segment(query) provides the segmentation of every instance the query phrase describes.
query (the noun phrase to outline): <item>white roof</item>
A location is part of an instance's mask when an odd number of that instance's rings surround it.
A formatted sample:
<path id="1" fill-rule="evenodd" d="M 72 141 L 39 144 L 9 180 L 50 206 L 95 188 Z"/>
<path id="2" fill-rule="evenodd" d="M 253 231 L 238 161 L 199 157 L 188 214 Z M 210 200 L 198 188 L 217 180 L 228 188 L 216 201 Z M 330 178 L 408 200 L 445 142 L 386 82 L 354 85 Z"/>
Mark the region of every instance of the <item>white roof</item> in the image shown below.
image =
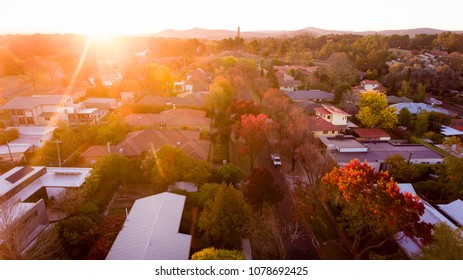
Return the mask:
<path id="1" fill-rule="evenodd" d="M 438 223 L 445 223 L 454 229 L 458 228 L 449 220 L 437 210 L 428 203 L 420 198 L 418 199 L 424 204 L 425 208 L 424 214 L 421 217 L 421 221 L 428 223 L 430 223 L 434 225 Z M 404 236 L 403 232 L 399 232 L 396 236 L 396 240 L 401 248 L 402 247 L 409 256 L 420 253 L 421 251 L 421 246 L 417 240 Z M 407 192 L 416 195 L 416 192 L 411 184 L 407 183 L 400 183 L 398 185 L 402 193 Z"/>
<path id="2" fill-rule="evenodd" d="M 443 222 L 452 227 L 452 228 L 456 228 L 456 226 L 442 214 L 432 206 L 428 203 L 420 198 L 418 199 L 424 204 L 425 208 L 425 212 L 424 213 L 421 217 L 421 221 L 423 221 L 427 223 L 436 224 L 442 222 Z M 402 193 L 408 192 L 412 194 L 416 195 L 416 192 L 413 187 L 412 184 L 408 183 L 400 183 L 398 185 Z"/>
<path id="3" fill-rule="evenodd" d="M 444 126 L 441 126 L 441 134 L 443 134 L 445 136 L 452 136 L 463 135 L 463 132 L 455 129 L 451 127 L 446 126 L 442 125 Z"/>
<path id="4" fill-rule="evenodd" d="M 423 103 L 405 102 L 401 102 L 403 103 L 399 103 L 388 106 L 396 108 L 396 110 L 395 114 L 399 114 L 400 110 L 404 108 L 408 109 L 410 113 L 414 114 L 418 114 L 421 111 L 427 111 L 432 112 L 430 111 L 439 112 L 450 116 L 450 112 L 442 108 L 434 107 L 428 104 Z"/>
<path id="5" fill-rule="evenodd" d="M 9 156 L 10 150 L 12 154 L 20 153 L 24 153 L 25 152 L 29 149 L 30 145 L 29 144 L 17 145 L 19 144 L 13 145 L 10 142 L 9 146 L 10 146 L 9 150 L 7 145 L 0 145 L 0 156 L 5 157 L 9 160 Z"/>
<path id="6" fill-rule="evenodd" d="M 463 201 L 459 199 L 447 204 L 440 204 L 438 205 L 442 211 L 443 211 L 458 223 L 462 226 L 463 226 Z"/>
<path id="7" fill-rule="evenodd" d="M 178 233 L 186 196 L 165 192 L 160 194 L 155 195 L 136 200 L 123 226 L 106 258 L 110 260 L 120 259 L 125 260 L 187 260 L 189 257 L 191 242 L 191 235 Z"/>
<path id="8" fill-rule="evenodd" d="M 25 126 L 23 127 L 8 127 L 9 130 L 9 128 L 13 128 L 17 129 L 20 135 L 37 135 L 41 136 L 49 133 L 54 131 L 57 127 L 53 126 Z"/>
<path id="9" fill-rule="evenodd" d="M 55 167 L 47 167 L 45 173 L 9 199 L 24 201 L 42 187 L 53 188 L 59 188 L 80 187 L 85 181 L 86 177 L 90 175 L 91 168 L 77 168 Z M 11 183 L 5 179 L 20 170 L 23 167 L 16 167 L 7 172 L 0 177 L 0 196 L 1 196 L 13 189 L 26 180 L 36 174 L 43 169 L 43 166 L 32 166 L 33 171 L 25 175 L 14 183 Z"/>

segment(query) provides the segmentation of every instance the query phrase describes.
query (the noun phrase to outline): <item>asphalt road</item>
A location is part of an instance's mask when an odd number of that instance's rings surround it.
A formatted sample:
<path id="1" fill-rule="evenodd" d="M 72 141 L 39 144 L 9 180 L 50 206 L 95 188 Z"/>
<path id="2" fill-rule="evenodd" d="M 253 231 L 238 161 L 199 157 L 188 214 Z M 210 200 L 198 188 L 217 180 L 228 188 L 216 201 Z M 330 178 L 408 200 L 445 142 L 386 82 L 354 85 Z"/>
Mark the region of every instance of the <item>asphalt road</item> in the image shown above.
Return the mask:
<path id="1" fill-rule="evenodd" d="M 284 194 L 282 201 L 273 207 L 274 213 L 281 221 L 296 222 L 294 212 L 294 202 L 292 197 L 292 193 L 282 173 L 285 168 L 281 168 L 274 167 L 270 157 L 271 151 L 269 145 L 267 144 L 257 158 L 257 167 L 265 167 L 269 169 L 273 176 L 276 183 L 282 187 Z M 299 222 L 300 227 L 303 232 L 303 237 L 296 241 L 290 249 L 289 255 L 289 259 L 296 260 L 317 260 L 321 259 L 317 249 L 312 241 L 312 237 L 308 230 L 304 228 L 303 223 Z M 285 164 L 284 158 L 283 160 L 283 164 Z"/>

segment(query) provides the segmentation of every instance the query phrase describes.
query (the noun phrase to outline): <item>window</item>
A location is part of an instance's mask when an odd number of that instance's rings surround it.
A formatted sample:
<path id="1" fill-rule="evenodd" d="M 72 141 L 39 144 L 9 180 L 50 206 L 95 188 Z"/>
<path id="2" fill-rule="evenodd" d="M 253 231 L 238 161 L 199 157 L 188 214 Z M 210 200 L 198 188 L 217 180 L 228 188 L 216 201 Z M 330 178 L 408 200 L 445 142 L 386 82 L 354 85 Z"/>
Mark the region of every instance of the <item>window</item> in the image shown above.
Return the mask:
<path id="1" fill-rule="evenodd" d="M 323 131 L 323 134 L 328 134 L 328 131 Z"/>
<path id="2" fill-rule="evenodd" d="M 159 129 L 165 129 L 166 128 L 166 124 L 164 123 L 158 123 L 157 126 Z"/>
<path id="3" fill-rule="evenodd" d="M 26 118 L 27 120 L 27 124 L 34 124 L 34 121 L 32 117 L 28 117 Z"/>
<path id="4" fill-rule="evenodd" d="M 327 119 L 330 119 L 332 117 L 329 115 L 328 114 Z"/>
<path id="5" fill-rule="evenodd" d="M 45 121 L 50 121 L 50 117 L 44 117 Z"/>

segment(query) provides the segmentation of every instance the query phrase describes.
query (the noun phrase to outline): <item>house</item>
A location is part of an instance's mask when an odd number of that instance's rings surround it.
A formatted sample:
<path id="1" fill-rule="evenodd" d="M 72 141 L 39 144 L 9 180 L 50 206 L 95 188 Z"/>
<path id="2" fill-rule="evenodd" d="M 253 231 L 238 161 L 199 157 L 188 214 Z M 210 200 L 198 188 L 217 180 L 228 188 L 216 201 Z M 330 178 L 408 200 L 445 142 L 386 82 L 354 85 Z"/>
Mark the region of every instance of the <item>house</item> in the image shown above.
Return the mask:
<path id="1" fill-rule="evenodd" d="M 454 223 L 442 214 L 441 212 L 426 201 L 419 197 L 418 196 L 419 201 L 423 203 L 425 208 L 424 214 L 421 217 L 420 221 L 421 221 L 435 225 L 439 223 L 444 223 L 451 227 L 451 228 L 456 229 L 457 227 Z M 420 241 L 414 238 L 410 238 L 405 236 L 403 232 L 396 233 L 396 241 L 399 246 L 410 258 L 416 255 L 421 253 L 421 249 L 422 245 Z M 397 185 L 402 193 L 409 193 L 415 196 L 417 196 L 416 192 L 411 184 L 407 183 Z"/>
<path id="2" fill-rule="evenodd" d="M 81 87 L 75 86 L 66 86 L 68 87 L 64 87 L 58 88 L 49 92 L 48 94 L 51 95 L 63 95 L 72 97 L 73 100 L 78 100 L 86 96 L 86 89 Z"/>
<path id="3" fill-rule="evenodd" d="M 384 130 L 377 128 L 355 128 L 357 129 L 353 129 L 353 131 L 359 141 L 387 141 L 391 140 L 391 137 Z"/>
<path id="4" fill-rule="evenodd" d="M 368 164 L 375 168 L 376 171 L 381 170 L 386 170 L 387 166 L 384 165 L 384 161 L 390 156 L 399 154 L 410 163 L 415 164 L 436 164 L 444 162 L 444 156 L 437 152 L 423 145 L 413 144 L 396 144 L 389 141 L 373 141 L 361 142 L 351 136 L 322 137 L 319 138 L 327 148 L 330 156 L 340 167 L 348 163 L 353 159 L 357 158 L 360 162 L 367 161 Z"/>
<path id="5" fill-rule="evenodd" d="M 334 125 L 346 126 L 347 125 L 348 117 L 351 115 L 334 106 L 328 105 L 323 104 L 321 108 L 315 108 L 316 114 L 318 116 L 324 119 L 330 123 Z"/>
<path id="6" fill-rule="evenodd" d="M 166 145 L 177 147 L 183 150 L 187 155 L 197 159 L 207 160 L 211 143 L 207 140 L 200 140 L 200 131 L 184 130 L 158 130 L 149 129 L 145 130 L 130 132 L 123 141 L 116 145 L 98 146 L 91 146 L 80 155 L 84 158 L 87 165 L 93 164 L 99 159 L 109 154 L 117 153 L 129 157 L 137 157 L 149 152 L 153 149 L 158 150 L 163 146 Z"/>
<path id="7" fill-rule="evenodd" d="M 184 108 L 201 109 L 205 108 L 206 97 L 206 93 L 196 92 L 185 92 L 173 97 L 147 96 L 146 96 L 139 101 L 138 104 L 146 105 L 150 105 L 164 107 L 164 106 L 180 108 Z"/>
<path id="8" fill-rule="evenodd" d="M 386 93 L 386 88 L 379 83 L 378 81 L 374 80 L 362 80 L 359 86 L 352 87 L 352 92 L 355 93 L 360 94 L 366 91 L 372 91 L 380 93 Z"/>
<path id="9" fill-rule="evenodd" d="M 17 244 L 19 252 L 23 252 L 38 236 L 49 224 L 49 220 L 47 215 L 45 203 L 43 199 L 38 200 L 40 201 L 27 203 L 25 202 L 19 202 L 5 203 L 0 206 L 0 227 L 5 228 L 10 226 L 13 224 L 19 224 L 22 225 L 13 232 L 13 233 L 18 240 L 15 240 L 20 243 Z M 0 247 L 3 241 L 0 237 Z"/>
<path id="10" fill-rule="evenodd" d="M 95 108 L 99 110 L 109 110 L 117 108 L 119 105 L 116 99 L 114 98 L 90 98 L 82 102 L 83 108 L 89 109 L 90 108 Z"/>
<path id="11" fill-rule="evenodd" d="M 399 103 L 388 106 L 395 108 L 395 114 L 399 114 L 400 110 L 404 108 L 408 109 L 408 111 L 412 114 L 417 114 L 421 111 L 425 111 L 443 113 L 441 114 L 451 115 L 451 113 L 447 110 L 442 108 L 436 107 L 434 107 L 428 104 L 423 103 L 407 102 L 401 102 L 403 103 Z"/>
<path id="12" fill-rule="evenodd" d="M 330 102 L 334 101 L 334 94 L 319 90 L 295 90 L 297 91 L 287 92 L 286 93 L 290 99 L 294 102 L 310 101 L 315 102 Z"/>
<path id="13" fill-rule="evenodd" d="M 189 260 L 192 236 L 188 234 L 180 233 L 179 230 L 186 198 L 185 196 L 166 192 L 136 200 L 121 230 L 117 236 L 105 260 Z"/>
<path id="14" fill-rule="evenodd" d="M 463 227 L 463 201 L 459 199 L 447 204 L 438 204 L 439 209 L 443 212 L 454 221 L 457 226 L 462 227 Z"/>
<path id="15" fill-rule="evenodd" d="M 185 108 L 177 108 L 175 109 L 165 110 L 158 114 L 131 114 L 126 117 L 125 120 L 129 126 L 136 127 L 149 127 L 157 129 L 185 129 L 205 131 L 210 131 L 211 119 L 206 117 L 206 112 L 204 111 Z"/>
<path id="16" fill-rule="evenodd" d="M 91 168 L 50 167 L 38 166 L 19 166 L 13 168 L 0 176 L 0 204 L 1 204 L 7 201 L 17 201 L 24 202 L 33 195 L 44 190 L 43 194 L 41 194 L 42 198 L 46 200 L 53 198 L 57 198 L 62 191 L 67 188 L 76 188 L 81 186 L 84 182 L 86 177 L 90 175 Z"/>
<path id="17" fill-rule="evenodd" d="M 51 140 L 53 136 L 53 132 L 57 127 L 45 126 L 35 126 L 33 127 L 11 127 L 19 130 L 19 137 L 10 142 L 6 145 L 0 145 L 0 161 L 6 161 L 13 160 L 14 162 L 18 162 L 24 159 L 26 159 L 26 155 L 37 150 L 39 148 L 44 146 L 46 142 Z M 10 129 L 10 127 L 6 129 Z"/>
<path id="18" fill-rule="evenodd" d="M 115 84 L 121 81 L 122 81 L 123 77 L 121 73 L 117 71 L 108 71 L 106 72 L 101 72 L 96 76 L 98 77 L 90 77 L 89 80 L 91 84 L 95 86 L 97 85 L 95 79 L 99 78 L 101 80 L 101 84 L 105 87 L 111 87 Z"/>
<path id="19" fill-rule="evenodd" d="M 134 100 L 135 97 L 135 93 L 133 92 L 121 92 L 121 101 L 125 102 L 129 102 L 133 100 Z"/>
<path id="20" fill-rule="evenodd" d="M 212 79 L 212 74 L 211 74 L 200 68 L 196 69 L 189 72 L 188 73 L 186 77 L 186 81 L 184 83 L 184 90 L 192 92 L 193 91 L 201 92 L 205 92 L 209 91 L 209 87 L 211 83 Z"/>
<path id="21" fill-rule="evenodd" d="M 445 126 L 443 124 L 441 127 L 441 134 L 447 137 L 456 136 L 461 136 L 463 135 L 463 131 L 461 131 L 449 126 Z"/>
<path id="22" fill-rule="evenodd" d="M 319 116 L 309 116 L 309 121 L 310 125 L 309 128 L 315 138 L 320 138 L 320 136 L 332 136 L 340 134 L 340 131 L 344 130 L 337 126 L 332 124 Z"/>
<path id="23" fill-rule="evenodd" d="M 54 124 L 61 118 L 59 109 L 72 105 L 73 101 L 72 97 L 63 95 L 49 96 L 51 95 L 35 95 L 31 96 L 23 96 L 15 97 L 2 106 L 0 109 L 7 111 L 10 115 L 14 126 L 45 126 Z"/>

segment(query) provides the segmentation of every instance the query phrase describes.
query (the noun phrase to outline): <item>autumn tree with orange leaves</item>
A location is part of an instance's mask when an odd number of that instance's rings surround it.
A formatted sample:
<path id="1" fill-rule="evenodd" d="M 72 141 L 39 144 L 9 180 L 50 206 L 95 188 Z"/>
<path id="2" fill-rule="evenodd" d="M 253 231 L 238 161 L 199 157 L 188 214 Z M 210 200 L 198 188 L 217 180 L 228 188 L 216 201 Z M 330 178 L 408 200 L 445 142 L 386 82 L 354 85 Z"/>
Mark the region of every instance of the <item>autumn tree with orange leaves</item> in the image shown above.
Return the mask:
<path id="1" fill-rule="evenodd" d="M 245 145 L 241 146 L 240 153 L 243 155 L 249 155 L 250 159 L 250 165 L 251 171 L 254 166 L 255 160 L 258 154 L 262 149 L 266 142 L 267 137 L 266 134 L 268 126 L 268 117 L 264 114 L 260 114 L 256 116 L 251 114 L 241 116 L 240 137 L 244 140 L 244 144 Z"/>
<path id="2" fill-rule="evenodd" d="M 322 178 L 323 189 L 329 200 L 343 209 L 338 219 L 340 224 L 352 239 L 352 252 L 355 259 L 359 259 L 369 250 L 380 247 L 388 241 L 394 239 L 396 234 L 401 231 L 408 237 L 416 237 L 423 245 L 431 241 L 431 233 L 432 225 L 424 222 L 419 221 L 424 212 L 424 206 L 417 197 L 409 193 L 401 193 L 397 184 L 387 172 L 377 172 L 365 162 L 360 164 L 359 159 L 355 159 L 340 169 L 336 168 Z"/>

